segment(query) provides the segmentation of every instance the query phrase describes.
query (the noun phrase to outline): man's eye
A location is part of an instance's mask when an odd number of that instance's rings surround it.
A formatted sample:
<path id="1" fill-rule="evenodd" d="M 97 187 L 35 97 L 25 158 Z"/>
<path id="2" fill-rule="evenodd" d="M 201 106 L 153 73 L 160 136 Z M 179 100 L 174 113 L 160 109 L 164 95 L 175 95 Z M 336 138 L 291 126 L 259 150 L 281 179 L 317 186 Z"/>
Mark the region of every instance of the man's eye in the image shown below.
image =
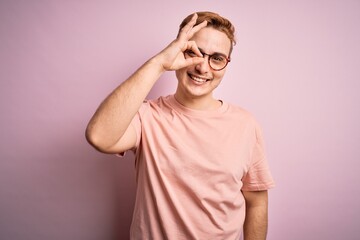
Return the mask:
<path id="1" fill-rule="evenodd" d="M 187 53 L 189 56 L 194 57 L 197 55 L 191 50 L 188 50 Z"/>
<path id="2" fill-rule="evenodd" d="M 218 55 L 214 55 L 213 57 L 212 55 L 212 60 L 214 61 L 221 62 L 225 60 L 226 59 L 222 56 Z"/>

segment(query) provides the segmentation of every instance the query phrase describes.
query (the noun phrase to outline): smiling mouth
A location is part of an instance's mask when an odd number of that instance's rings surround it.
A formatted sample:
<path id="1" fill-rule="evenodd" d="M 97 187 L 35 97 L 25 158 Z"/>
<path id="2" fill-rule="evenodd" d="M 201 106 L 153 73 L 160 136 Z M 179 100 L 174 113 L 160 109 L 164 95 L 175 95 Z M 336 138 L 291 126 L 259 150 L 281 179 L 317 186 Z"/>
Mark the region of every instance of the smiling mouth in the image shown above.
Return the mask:
<path id="1" fill-rule="evenodd" d="M 194 81 L 199 84 L 205 83 L 206 82 L 211 80 L 209 79 L 200 77 L 192 75 L 193 74 L 188 73 L 188 76 Z"/>

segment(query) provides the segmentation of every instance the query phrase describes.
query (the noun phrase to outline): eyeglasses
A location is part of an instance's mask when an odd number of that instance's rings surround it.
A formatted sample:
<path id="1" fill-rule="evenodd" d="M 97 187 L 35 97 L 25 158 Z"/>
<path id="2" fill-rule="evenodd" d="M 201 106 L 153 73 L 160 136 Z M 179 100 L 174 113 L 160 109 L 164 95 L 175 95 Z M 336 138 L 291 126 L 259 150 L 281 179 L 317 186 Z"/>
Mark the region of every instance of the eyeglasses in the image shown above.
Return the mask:
<path id="1" fill-rule="evenodd" d="M 219 71 L 225 68 L 230 61 L 230 58 L 229 58 L 223 54 L 219 53 L 211 54 L 212 55 L 204 53 L 200 50 L 201 54 L 204 56 L 208 55 L 208 62 L 210 67 L 215 71 Z M 186 50 L 184 53 L 185 57 L 198 57 L 198 55 L 191 50 Z"/>

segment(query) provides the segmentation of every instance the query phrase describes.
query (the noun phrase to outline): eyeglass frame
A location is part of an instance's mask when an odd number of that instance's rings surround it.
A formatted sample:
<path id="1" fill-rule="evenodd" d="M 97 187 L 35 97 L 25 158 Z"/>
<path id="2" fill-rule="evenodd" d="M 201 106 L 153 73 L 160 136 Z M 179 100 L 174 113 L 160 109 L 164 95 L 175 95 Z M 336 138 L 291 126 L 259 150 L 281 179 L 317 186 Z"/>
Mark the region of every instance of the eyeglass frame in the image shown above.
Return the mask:
<path id="1" fill-rule="evenodd" d="M 208 63 L 211 69 L 215 71 L 220 71 L 224 69 L 228 64 L 231 60 L 230 57 L 228 57 L 225 55 L 221 53 L 208 54 L 203 52 L 201 49 L 199 49 L 200 53 L 204 56 L 208 56 Z M 225 66 L 219 69 L 215 69 L 211 66 L 210 59 L 214 56 L 220 56 L 225 58 L 226 62 Z M 190 49 L 188 49 L 183 53 L 188 55 L 191 57 L 195 57 L 196 54 Z M 190 56 L 192 55 L 194 55 L 194 56 Z"/>

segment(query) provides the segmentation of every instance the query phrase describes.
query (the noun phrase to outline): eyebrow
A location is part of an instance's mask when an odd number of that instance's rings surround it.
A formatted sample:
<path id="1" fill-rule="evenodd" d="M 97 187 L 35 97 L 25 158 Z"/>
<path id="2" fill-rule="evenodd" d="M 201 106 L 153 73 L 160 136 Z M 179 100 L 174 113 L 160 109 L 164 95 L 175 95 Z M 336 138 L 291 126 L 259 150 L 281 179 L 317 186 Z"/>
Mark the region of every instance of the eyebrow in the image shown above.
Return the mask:
<path id="1" fill-rule="evenodd" d="M 198 47 L 199 51 L 202 53 L 209 55 L 218 55 L 224 56 L 227 58 L 229 57 L 225 54 L 220 52 L 215 52 L 211 54 L 208 54 L 203 51 L 204 50 Z"/>

